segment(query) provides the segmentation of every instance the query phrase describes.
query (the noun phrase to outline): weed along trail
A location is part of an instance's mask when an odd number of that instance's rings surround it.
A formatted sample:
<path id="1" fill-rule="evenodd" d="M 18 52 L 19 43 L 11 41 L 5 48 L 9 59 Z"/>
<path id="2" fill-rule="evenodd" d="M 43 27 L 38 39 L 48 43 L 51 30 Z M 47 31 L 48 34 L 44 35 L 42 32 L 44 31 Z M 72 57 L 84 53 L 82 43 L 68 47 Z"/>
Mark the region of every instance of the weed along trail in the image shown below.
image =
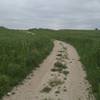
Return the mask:
<path id="1" fill-rule="evenodd" d="M 84 70 L 80 61 L 80 58 L 77 53 L 75 49 L 75 48 L 68 44 L 61 41 L 54 40 L 54 47 L 50 55 L 44 60 L 42 64 L 40 64 L 40 68 L 39 68 L 25 79 L 23 82 L 23 84 L 18 86 L 13 89 L 11 93 L 8 93 L 8 96 L 6 96 L 2 99 L 5 100 L 95 100 L 94 97 L 91 92 L 90 85 L 86 79 L 86 74 Z"/>

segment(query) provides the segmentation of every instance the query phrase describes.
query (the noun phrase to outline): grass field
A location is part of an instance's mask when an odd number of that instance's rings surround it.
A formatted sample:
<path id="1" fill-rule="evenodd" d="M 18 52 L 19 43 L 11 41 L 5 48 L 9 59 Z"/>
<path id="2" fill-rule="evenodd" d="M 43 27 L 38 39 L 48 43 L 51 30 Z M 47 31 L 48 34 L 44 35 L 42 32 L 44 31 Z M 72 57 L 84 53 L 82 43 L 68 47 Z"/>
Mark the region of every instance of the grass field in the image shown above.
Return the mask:
<path id="1" fill-rule="evenodd" d="M 92 86 L 92 88 L 93 92 L 96 97 L 96 100 L 100 100 L 100 31 L 92 30 L 61 30 L 57 31 L 47 30 L 39 29 L 41 30 L 30 30 L 32 31 L 40 34 L 44 34 L 52 38 L 52 39 L 56 39 L 64 41 L 73 45 L 77 50 L 81 58 L 82 59 L 80 59 L 85 67 L 83 68 L 86 70 L 87 74 L 87 78 Z"/>
<path id="2" fill-rule="evenodd" d="M 24 79 L 31 71 L 37 67 L 50 52 L 52 50 L 53 44 L 53 40 L 56 39 L 64 41 L 73 45 L 77 50 L 81 58 L 81 60 L 85 67 L 84 67 L 87 73 L 87 78 L 91 84 L 92 86 L 93 93 L 95 94 L 96 98 L 96 100 L 100 100 L 100 31 L 88 30 L 61 30 L 57 31 L 45 29 L 31 29 L 27 31 L 12 30 L 1 28 L 0 29 L 0 98 L 10 90 L 12 89 L 12 87 L 16 85 Z M 34 33 L 34 35 L 30 34 L 30 32 Z"/>
<path id="3" fill-rule="evenodd" d="M 40 64 L 47 55 L 48 55 L 51 50 L 53 46 L 53 44 L 49 38 L 48 40 L 48 36 L 43 36 L 43 38 L 41 34 L 31 35 L 33 34 L 28 34 L 28 32 L 26 31 L 10 30 L 1 28 L 0 31 L 0 97 L 1 97 L 5 94 L 10 90 L 11 90 L 13 86 L 17 85 L 23 79 L 34 69 L 39 66 L 39 62 Z"/>

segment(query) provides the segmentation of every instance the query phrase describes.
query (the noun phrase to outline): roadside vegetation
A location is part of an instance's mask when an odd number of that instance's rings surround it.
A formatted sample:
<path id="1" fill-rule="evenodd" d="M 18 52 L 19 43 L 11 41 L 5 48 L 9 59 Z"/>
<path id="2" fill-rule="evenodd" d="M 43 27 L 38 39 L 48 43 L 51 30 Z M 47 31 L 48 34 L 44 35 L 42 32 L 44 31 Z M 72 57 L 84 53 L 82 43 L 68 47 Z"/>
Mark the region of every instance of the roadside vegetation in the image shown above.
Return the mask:
<path id="1" fill-rule="evenodd" d="M 53 46 L 53 44 L 49 38 L 48 40 L 48 36 L 43 36 L 40 34 L 33 35 L 28 33 L 24 31 L 13 30 L 9 30 L 4 28 L 0 28 L 0 98 L 12 89 L 12 87 L 13 87 L 18 84 L 34 69 L 37 69 L 35 68 L 40 66 L 39 65 L 43 60 L 50 52 Z"/>
<path id="2" fill-rule="evenodd" d="M 34 29 L 36 30 L 31 30 L 29 31 L 35 32 L 39 34 L 43 34 L 47 35 L 53 39 L 55 39 L 63 41 L 69 43 L 74 46 L 77 50 L 80 56 L 80 59 L 83 64 L 83 66 L 87 73 L 87 78 L 92 86 L 92 89 L 94 94 L 96 98 L 96 100 L 100 100 L 100 31 L 98 30 L 60 30 L 56 31 L 54 30 L 40 29 L 38 30 Z"/>
<path id="3" fill-rule="evenodd" d="M 3 28 L 0 28 L 0 97 L 1 97 L 7 93 L 9 91 L 16 85 L 22 81 L 33 69 L 36 69 L 46 56 L 49 54 L 53 47 L 53 40 L 58 39 L 56 40 L 61 40 L 71 44 L 76 48 L 81 58 L 80 59 L 82 62 L 84 66 L 83 66 L 87 73 L 87 78 L 92 86 L 92 88 L 93 92 L 96 97 L 96 100 L 100 100 L 100 31 L 98 30 L 58 30 L 58 31 L 46 29 L 31 29 L 26 31 L 16 30 L 11 30 Z M 27 32 L 28 31 L 32 32 L 35 34 L 33 35 Z"/>

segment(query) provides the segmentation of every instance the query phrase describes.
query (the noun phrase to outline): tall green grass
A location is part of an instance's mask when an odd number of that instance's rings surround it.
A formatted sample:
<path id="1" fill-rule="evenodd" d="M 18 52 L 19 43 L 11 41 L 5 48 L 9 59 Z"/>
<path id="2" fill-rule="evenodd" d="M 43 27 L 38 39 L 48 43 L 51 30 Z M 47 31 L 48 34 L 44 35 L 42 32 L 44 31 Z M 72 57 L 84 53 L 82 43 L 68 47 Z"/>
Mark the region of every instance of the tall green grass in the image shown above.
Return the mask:
<path id="1" fill-rule="evenodd" d="M 53 44 L 49 38 L 48 36 L 42 36 L 41 34 L 37 34 L 33 35 L 32 34 L 28 34 L 27 31 L 10 30 L 2 28 L 0 28 L 0 97 L 1 97 L 6 94 L 6 93 L 12 89 L 12 87 L 16 85 L 23 80 L 26 76 L 27 75 L 34 69 L 37 69 L 35 68 L 40 66 L 39 65 L 43 60 L 50 52 L 53 46 Z"/>

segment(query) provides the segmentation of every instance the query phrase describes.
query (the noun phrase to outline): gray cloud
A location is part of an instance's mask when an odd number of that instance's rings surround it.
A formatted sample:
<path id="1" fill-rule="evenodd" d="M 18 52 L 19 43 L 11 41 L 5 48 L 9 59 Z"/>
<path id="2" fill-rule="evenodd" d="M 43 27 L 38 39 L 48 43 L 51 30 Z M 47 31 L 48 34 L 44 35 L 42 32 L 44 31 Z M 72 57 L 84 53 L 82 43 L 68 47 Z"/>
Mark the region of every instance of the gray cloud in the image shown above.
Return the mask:
<path id="1" fill-rule="evenodd" d="M 35 27 L 40 28 L 38 27 L 45 28 L 82 28 L 93 28 L 97 27 L 100 28 L 100 7 L 100 0 L 0 0 L 0 26 L 5 26 L 9 28 L 28 28 Z"/>

